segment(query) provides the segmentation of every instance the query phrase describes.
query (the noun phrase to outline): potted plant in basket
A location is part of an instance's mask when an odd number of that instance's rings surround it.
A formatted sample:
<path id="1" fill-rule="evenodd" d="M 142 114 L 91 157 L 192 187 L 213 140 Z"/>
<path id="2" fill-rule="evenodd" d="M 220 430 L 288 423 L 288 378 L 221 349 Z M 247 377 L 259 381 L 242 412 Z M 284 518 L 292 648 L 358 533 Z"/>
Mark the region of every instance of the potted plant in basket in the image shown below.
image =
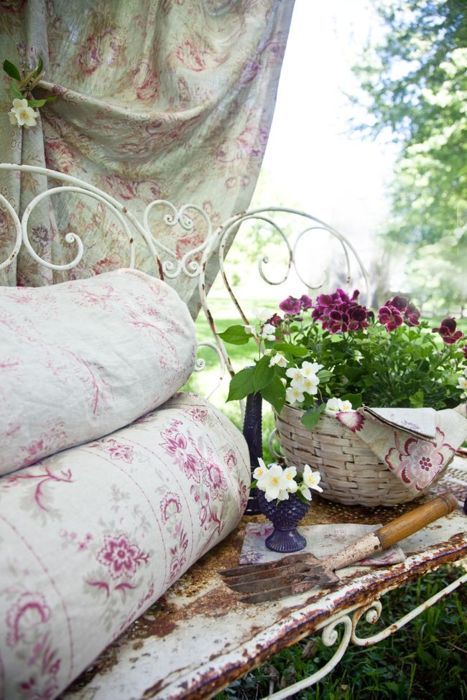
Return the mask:
<path id="1" fill-rule="evenodd" d="M 431 407 L 437 411 L 457 406 L 467 395 L 467 346 L 454 318 L 445 318 L 438 327 L 430 328 L 428 322 L 420 320 L 420 313 L 406 297 L 397 296 L 387 301 L 376 313 L 359 303 L 357 290 L 350 295 L 338 288 L 333 294 L 321 294 L 314 300 L 305 295 L 298 299 L 290 296 L 278 305 L 280 311 L 258 326 L 232 326 L 219 335 L 225 342 L 239 344 L 256 343 L 257 355 L 253 365 L 238 372 L 231 380 L 228 400 L 240 399 L 252 394 L 260 394 L 275 410 L 281 445 L 286 457 L 295 464 L 301 463 L 292 447 L 308 428 L 313 440 L 323 427 L 334 425 L 329 416 L 347 414 L 346 425 L 357 432 L 361 415 L 357 410 L 363 406 L 409 408 Z M 338 431 L 337 442 L 332 447 L 337 459 L 349 435 Z M 306 454 L 306 461 L 311 463 L 314 455 L 320 468 L 320 449 Z M 331 438 L 337 430 L 329 428 Z M 364 446 L 357 449 L 365 455 Z"/>

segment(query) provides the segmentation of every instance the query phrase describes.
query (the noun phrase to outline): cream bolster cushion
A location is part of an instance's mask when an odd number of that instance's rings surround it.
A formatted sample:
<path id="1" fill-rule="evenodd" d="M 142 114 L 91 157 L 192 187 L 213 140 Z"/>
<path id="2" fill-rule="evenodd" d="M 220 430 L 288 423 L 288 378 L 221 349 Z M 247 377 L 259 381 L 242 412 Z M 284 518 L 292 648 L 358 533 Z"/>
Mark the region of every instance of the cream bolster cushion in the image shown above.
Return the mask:
<path id="1" fill-rule="evenodd" d="M 112 641 L 199 558 L 235 528 L 246 506 L 250 479 L 248 450 L 242 435 L 217 409 L 195 395 L 178 394 L 157 410 L 125 428 L 88 445 L 75 447 L 0 479 L 0 698 L 54 698 Z"/>
<path id="2" fill-rule="evenodd" d="M 88 278 L 40 288 L 0 287 L 0 475 L 26 466 L 60 450 L 100 437 L 126 425 L 165 402 L 186 382 L 194 367 L 196 341 L 194 325 L 186 306 L 170 286 L 139 271 L 123 269 Z"/>

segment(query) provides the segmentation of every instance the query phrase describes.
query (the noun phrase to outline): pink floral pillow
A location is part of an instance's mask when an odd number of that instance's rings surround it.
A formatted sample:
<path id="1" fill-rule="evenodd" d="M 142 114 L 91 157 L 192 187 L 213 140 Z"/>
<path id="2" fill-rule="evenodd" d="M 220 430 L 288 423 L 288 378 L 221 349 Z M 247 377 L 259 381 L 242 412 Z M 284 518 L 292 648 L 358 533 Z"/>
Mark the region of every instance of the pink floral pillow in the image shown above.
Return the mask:
<path id="1" fill-rule="evenodd" d="M 0 474 L 11 472 L 65 448 L 98 438 L 126 425 L 165 402 L 185 383 L 193 370 L 196 346 L 194 324 L 185 305 L 170 286 L 139 271 L 122 269 L 87 279 L 38 288 L 0 287 Z"/>

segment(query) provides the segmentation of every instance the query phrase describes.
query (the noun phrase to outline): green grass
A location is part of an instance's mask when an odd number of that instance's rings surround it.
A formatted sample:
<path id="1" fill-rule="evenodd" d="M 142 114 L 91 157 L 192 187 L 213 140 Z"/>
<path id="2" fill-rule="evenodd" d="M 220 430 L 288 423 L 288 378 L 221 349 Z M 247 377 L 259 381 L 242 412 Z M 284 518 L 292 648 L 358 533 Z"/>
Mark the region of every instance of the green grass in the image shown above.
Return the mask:
<path id="1" fill-rule="evenodd" d="M 325 679 L 312 687 L 293 696 L 302 700 L 378 700 L 382 698 L 420 700 L 465 700 L 467 696 L 467 620 L 465 612 L 467 590 L 464 586 L 429 609 L 393 636 L 372 647 L 362 648 L 351 645 L 338 666 Z M 266 697 L 270 691 L 270 681 L 274 681 L 274 691 L 304 678 L 321 668 L 331 657 L 335 648 L 326 648 L 319 636 L 301 642 L 271 657 L 270 661 L 232 684 L 224 691 L 215 696 L 215 700 L 253 700 Z M 382 598 L 383 607 L 382 620 L 374 627 L 361 620 L 357 631 L 360 637 L 369 636 L 399 618 L 461 575 L 460 567 L 444 567 L 437 571 L 425 576 L 416 583 L 391 592 Z"/>

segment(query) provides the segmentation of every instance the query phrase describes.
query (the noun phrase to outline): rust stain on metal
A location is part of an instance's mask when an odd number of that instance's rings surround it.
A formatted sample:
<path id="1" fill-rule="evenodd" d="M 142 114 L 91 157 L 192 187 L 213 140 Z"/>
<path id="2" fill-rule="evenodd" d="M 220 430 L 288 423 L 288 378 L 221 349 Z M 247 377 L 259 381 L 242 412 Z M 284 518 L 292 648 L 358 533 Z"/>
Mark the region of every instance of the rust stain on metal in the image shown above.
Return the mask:
<path id="1" fill-rule="evenodd" d="M 164 681 L 161 679 L 152 686 L 148 688 L 147 688 L 142 697 L 145 700 L 148 698 L 152 698 L 163 687 Z"/>
<path id="2" fill-rule="evenodd" d="M 157 257 L 156 255 L 156 260 L 159 276 L 159 277 L 162 281 L 166 278 L 165 277 L 161 260 L 158 255 Z"/>
<path id="3" fill-rule="evenodd" d="M 78 691 L 90 683 L 94 676 L 104 674 L 118 662 L 118 649 L 133 642 L 143 646 L 143 640 L 149 637 L 163 638 L 194 617 L 222 617 L 237 608 L 252 616 L 254 625 L 249 629 L 247 643 L 264 629 L 258 624 L 263 606 L 277 605 L 274 636 L 257 643 L 254 651 L 245 649 L 237 661 L 225 664 L 220 663 L 227 648 L 221 648 L 209 657 L 209 661 L 219 660 L 217 664 L 203 669 L 191 679 L 181 697 L 195 700 L 216 692 L 261 663 L 273 654 L 313 633 L 328 617 L 355 605 L 363 605 L 376 599 L 384 592 L 412 580 L 441 565 L 458 560 L 467 554 L 466 533 L 459 532 L 444 542 L 430 547 L 414 555 L 409 570 L 403 563 L 363 573 L 355 572 L 343 580 L 340 589 L 335 590 L 331 609 L 324 599 L 327 591 L 316 589 L 303 602 L 287 605 L 266 603 L 253 607 L 239 602 L 236 594 L 223 584 L 217 571 L 237 565 L 246 525 L 250 522 L 264 522 L 264 516 L 245 517 L 236 530 L 198 562 L 137 620 L 69 687 L 68 692 Z M 315 499 L 304 524 L 343 522 L 384 523 L 394 518 L 395 513 L 408 511 L 414 505 L 372 509 L 342 506 Z M 165 685 L 165 679 L 159 681 L 145 691 L 144 698 L 154 697 Z M 301 619 L 291 619 L 291 614 L 308 606 L 317 606 Z M 171 601 L 176 600 L 178 595 L 184 596 L 184 604 L 179 606 Z M 323 598 L 323 605 L 319 606 L 319 600 Z M 364 588 L 361 581 L 364 576 Z"/>

